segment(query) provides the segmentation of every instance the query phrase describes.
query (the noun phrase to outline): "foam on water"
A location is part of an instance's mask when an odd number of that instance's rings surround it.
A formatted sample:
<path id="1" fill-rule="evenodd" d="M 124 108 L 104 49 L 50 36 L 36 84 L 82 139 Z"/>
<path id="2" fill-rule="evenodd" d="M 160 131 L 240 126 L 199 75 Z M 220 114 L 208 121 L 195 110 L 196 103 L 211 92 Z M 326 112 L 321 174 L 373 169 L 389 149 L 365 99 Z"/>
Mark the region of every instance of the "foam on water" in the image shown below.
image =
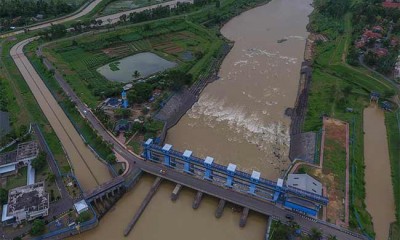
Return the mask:
<path id="1" fill-rule="evenodd" d="M 257 145 L 261 150 L 266 151 L 271 149 L 271 144 L 289 146 L 289 136 L 288 127 L 281 122 L 266 123 L 264 117 L 270 115 L 266 109 L 260 113 L 250 112 L 243 106 L 227 106 L 224 100 L 220 100 L 204 94 L 188 113 L 188 117 L 195 119 L 201 119 L 203 123 L 212 128 L 215 128 L 218 123 L 222 128 L 224 125 L 228 127 L 248 142 Z M 235 137 L 229 137 L 230 141 L 239 141 L 239 138 Z M 276 105 L 278 102 L 267 102 L 266 105 Z"/>

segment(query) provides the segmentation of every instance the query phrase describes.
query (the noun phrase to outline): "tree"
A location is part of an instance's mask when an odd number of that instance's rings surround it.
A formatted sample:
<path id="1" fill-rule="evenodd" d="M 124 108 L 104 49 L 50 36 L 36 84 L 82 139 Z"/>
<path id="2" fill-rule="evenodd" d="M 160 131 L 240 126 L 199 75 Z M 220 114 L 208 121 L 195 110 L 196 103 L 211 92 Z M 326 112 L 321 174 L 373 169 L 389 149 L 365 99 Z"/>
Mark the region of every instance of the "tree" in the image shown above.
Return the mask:
<path id="1" fill-rule="evenodd" d="M 116 162 L 116 158 L 115 154 L 112 153 L 108 155 L 106 159 L 107 162 L 111 164 Z"/>
<path id="2" fill-rule="evenodd" d="M 45 225 L 44 221 L 40 219 L 35 219 L 33 223 L 30 232 L 33 236 L 35 236 L 43 234 L 45 230 Z"/>
<path id="3" fill-rule="evenodd" d="M 77 222 L 82 223 L 87 221 L 91 219 L 91 215 L 89 211 L 85 211 L 85 212 L 80 213 L 77 219 L 76 218 Z"/>
<path id="4" fill-rule="evenodd" d="M 215 4 L 216 8 L 220 8 L 220 3 L 221 5 L 220 0 L 216 0 Z"/>
<path id="5" fill-rule="evenodd" d="M 139 83 L 134 86 L 134 90 L 136 97 L 136 99 L 134 99 L 134 102 L 141 103 L 146 101 L 151 97 L 153 89 L 153 87 L 151 84 L 147 83 Z M 129 91 L 128 93 L 128 98 L 129 96 Z"/>
<path id="6" fill-rule="evenodd" d="M 2 188 L 0 188 L 0 201 L 2 205 L 6 204 L 8 201 L 8 191 L 6 189 Z"/>
<path id="7" fill-rule="evenodd" d="M 39 170 L 43 169 L 43 168 L 46 164 L 46 156 L 47 156 L 45 152 L 40 152 L 38 156 L 38 157 L 33 160 L 32 159 L 31 165 L 35 170 Z"/>
<path id="8" fill-rule="evenodd" d="M 171 70 L 173 71 L 169 71 L 166 78 L 170 82 L 171 88 L 172 90 L 177 91 L 181 90 L 184 85 L 186 85 L 190 84 L 193 78 L 194 77 L 190 74 L 187 74 L 181 71 L 175 70 Z"/>
<path id="9" fill-rule="evenodd" d="M 311 240 L 318 240 L 322 239 L 322 232 L 319 230 L 315 228 L 311 228 L 311 232 L 309 238 Z"/>
<path id="10" fill-rule="evenodd" d="M 47 176 L 46 180 L 49 182 L 54 182 L 56 178 L 56 177 L 54 173 L 48 173 Z"/>
<path id="11" fill-rule="evenodd" d="M 139 71 L 137 70 L 135 70 L 132 76 L 132 77 L 136 78 L 135 79 L 140 77 L 141 75 Z"/>
<path id="12" fill-rule="evenodd" d="M 328 240 L 337 240 L 337 237 L 333 235 L 329 235 L 328 238 Z"/>
<path id="13" fill-rule="evenodd" d="M 127 18 L 127 16 L 128 15 L 124 14 L 120 16 L 120 21 L 122 22 L 126 22 Z"/>

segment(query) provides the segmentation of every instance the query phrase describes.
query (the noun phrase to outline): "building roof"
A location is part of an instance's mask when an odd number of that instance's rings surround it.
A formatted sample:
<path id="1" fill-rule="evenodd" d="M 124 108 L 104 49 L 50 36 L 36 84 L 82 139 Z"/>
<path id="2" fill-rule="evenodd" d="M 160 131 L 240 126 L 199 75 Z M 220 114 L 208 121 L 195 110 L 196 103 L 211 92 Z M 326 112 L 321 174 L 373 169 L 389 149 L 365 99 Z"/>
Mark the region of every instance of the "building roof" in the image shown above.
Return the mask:
<path id="1" fill-rule="evenodd" d="M 74 206 L 78 214 L 82 213 L 83 212 L 88 210 L 88 206 L 85 200 L 84 199 L 80 201 L 75 203 Z"/>
<path id="2" fill-rule="evenodd" d="M 214 158 L 207 156 L 205 159 L 204 163 L 212 165 L 211 164 L 213 163 L 214 159 Z"/>
<path id="3" fill-rule="evenodd" d="M 2 222 L 6 222 L 5 221 L 15 218 L 12 216 L 7 216 L 8 206 L 8 204 L 4 204 L 6 205 L 3 205 L 2 212 Z"/>
<path id="4" fill-rule="evenodd" d="M 15 165 L 9 165 L 5 166 L 0 166 L 0 174 L 2 174 L 10 172 L 15 171 L 16 167 Z"/>
<path id="5" fill-rule="evenodd" d="M 8 152 L 1 154 L 0 155 L 0 166 L 8 165 L 12 163 L 16 163 L 17 161 L 17 150 L 13 150 L 15 151 Z"/>
<path id="6" fill-rule="evenodd" d="M 315 194 L 322 195 L 322 184 L 307 174 L 288 174 L 288 178 L 286 184 L 293 187 L 310 192 Z"/>
<path id="7" fill-rule="evenodd" d="M 390 8 L 398 8 L 400 7 L 400 3 L 392 2 L 384 2 L 382 3 L 383 7 Z"/>
<path id="8" fill-rule="evenodd" d="M 369 39 L 377 39 L 382 38 L 382 34 L 374 32 L 370 30 L 366 30 L 363 34 L 363 36 Z"/>
<path id="9" fill-rule="evenodd" d="M 39 149 L 38 144 L 36 141 L 28 141 L 30 142 L 26 142 L 18 144 L 17 151 L 17 161 L 24 161 L 32 159 L 37 157 L 39 153 Z"/>
<path id="10" fill-rule="evenodd" d="M 7 216 L 13 216 L 20 212 L 34 212 L 49 208 L 49 195 L 45 191 L 45 186 L 44 182 L 39 182 L 37 183 L 12 189 L 9 191 L 8 202 L 8 206 Z"/>
<path id="11" fill-rule="evenodd" d="M 10 132 L 11 130 L 11 128 L 9 120 L 9 113 L 7 112 L 0 111 L 0 138 L 4 136 Z"/>
<path id="12" fill-rule="evenodd" d="M 237 166 L 235 164 L 229 163 L 227 169 L 227 170 L 231 172 L 235 172 Z"/>

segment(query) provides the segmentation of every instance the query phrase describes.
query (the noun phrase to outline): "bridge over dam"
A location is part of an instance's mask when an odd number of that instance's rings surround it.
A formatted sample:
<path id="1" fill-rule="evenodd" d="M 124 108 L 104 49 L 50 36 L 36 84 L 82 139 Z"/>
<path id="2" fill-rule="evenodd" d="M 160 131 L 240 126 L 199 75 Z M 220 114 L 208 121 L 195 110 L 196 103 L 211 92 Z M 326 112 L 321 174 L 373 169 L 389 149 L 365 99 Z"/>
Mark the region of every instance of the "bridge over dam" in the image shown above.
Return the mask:
<path id="1" fill-rule="evenodd" d="M 117 193 L 123 193 L 133 186 L 144 172 L 158 177 L 158 183 L 152 188 L 138 212 L 133 218 L 131 223 L 125 231 L 126 235 L 132 229 L 152 196 L 158 188 L 160 178 L 178 184 L 180 190 L 181 186 L 198 191 L 192 207 L 199 207 L 202 195 L 206 194 L 221 200 L 215 215 L 220 216 L 226 201 L 244 208 L 241 220 L 240 226 L 244 226 L 248 212 L 254 211 L 283 222 L 287 223 L 286 215 L 291 214 L 294 221 L 300 225 L 302 231 L 310 232 L 312 228 L 320 229 L 325 237 L 332 235 L 340 239 L 367 239 L 366 237 L 330 223 L 317 219 L 316 217 L 321 207 L 326 205 L 329 201 L 326 197 L 284 185 L 283 178 L 275 182 L 260 177 L 261 173 L 254 171 L 250 174 L 236 170 L 236 165 L 232 164 L 225 166 L 215 163 L 213 158 L 209 157 L 202 159 L 192 156 L 192 152 L 188 150 L 181 152 L 173 150 L 171 145 L 167 144 L 161 146 L 154 144 L 151 138 L 144 143 L 144 151 L 141 158 L 134 157 L 130 159 L 132 165 L 126 175 L 117 177 L 111 181 L 100 186 L 90 192 L 84 194 L 86 201 L 94 204 Z"/>

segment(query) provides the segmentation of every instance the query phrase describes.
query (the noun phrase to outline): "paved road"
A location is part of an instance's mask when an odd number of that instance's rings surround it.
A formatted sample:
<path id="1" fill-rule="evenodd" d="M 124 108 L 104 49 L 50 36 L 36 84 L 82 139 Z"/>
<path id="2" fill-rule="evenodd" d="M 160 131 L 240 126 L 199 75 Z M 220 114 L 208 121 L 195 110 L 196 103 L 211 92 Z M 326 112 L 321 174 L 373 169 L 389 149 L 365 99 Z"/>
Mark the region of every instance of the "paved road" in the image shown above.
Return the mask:
<path id="1" fill-rule="evenodd" d="M 195 178 L 189 176 L 172 170 L 167 172 L 167 174 L 161 176 L 167 179 L 181 184 L 219 198 L 222 196 L 226 200 L 242 206 L 246 206 L 253 210 L 275 218 L 285 220 L 285 215 L 289 213 L 289 212 L 275 205 L 253 197 L 220 187 L 211 183 Z M 71 88 L 64 80 L 62 76 L 56 71 L 55 75 L 58 82 L 63 89 L 71 99 L 75 102 L 78 109 L 87 119 L 102 138 L 113 145 L 115 151 L 129 162 L 129 168 L 133 170 L 133 166 L 138 167 L 147 172 L 155 175 L 159 175 L 160 165 L 145 161 L 140 157 L 127 150 L 125 146 L 121 145 L 117 139 L 109 132 L 108 132 L 90 110 L 79 98 Z M 340 239 L 364 239 L 363 236 L 357 237 L 351 235 L 349 231 L 334 225 L 330 225 L 322 221 L 315 222 L 315 219 L 307 218 L 301 215 L 295 215 L 295 220 L 304 230 L 308 230 L 314 227 L 319 228 L 328 236 L 329 234 L 336 235 Z M 49 67 L 52 68 L 51 64 L 45 60 L 45 64 Z"/>
<path id="2" fill-rule="evenodd" d="M 245 206 L 252 210 L 266 215 L 271 216 L 275 219 L 279 219 L 284 222 L 286 221 L 285 217 L 288 211 L 268 202 L 232 190 L 228 188 L 224 188 L 207 181 L 196 178 L 174 170 L 167 170 L 165 174 L 160 174 L 160 169 L 165 169 L 165 167 L 159 164 L 146 161 L 142 161 L 136 161 L 136 165 L 146 172 L 169 180 L 218 198 L 221 198 L 225 200 L 241 206 Z M 309 232 L 313 228 L 320 229 L 324 234 L 326 238 L 331 234 L 342 240 L 353 239 L 367 239 L 363 236 L 352 233 L 346 229 L 317 220 L 294 213 L 289 213 L 294 216 L 294 221 L 300 225 L 303 231 Z"/>
<path id="3" fill-rule="evenodd" d="M 45 28 L 50 26 L 53 24 L 59 24 L 76 19 L 83 16 L 87 14 L 95 8 L 102 0 L 93 0 L 88 4 L 83 6 L 75 12 L 69 15 L 65 16 L 52 20 L 47 21 L 41 24 L 39 24 L 29 27 L 25 28 L 31 31 Z M 4 38 L 12 36 L 19 34 L 24 33 L 24 30 L 19 30 L 17 31 L 16 31 L 0 35 L 0 38 Z"/>
<path id="4" fill-rule="evenodd" d="M 152 5 L 145 7 L 135 9 L 122 12 L 97 18 L 96 20 L 101 20 L 103 21 L 103 25 L 106 24 L 111 23 L 115 23 L 119 21 L 120 21 L 120 16 L 124 15 L 129 16 L 130 13 L 141 12 L 145 10 L 156 8 L 160 6 L 170 6 L 171 8 L 175 7 L 178 2 L 186 2 L 193 3 L 193 0 L 173 0 L 168 2 Z"/>
<path id="5" fill-rule="evenodd" d="M 36 39 L 32 38 L 23 41 L 17 44 L 11 49 L 10 54 L 21 73 L 28 84 L 35 97 L 63 145 L 75 168 L 75 173 L 85 189 L 89 189 L 109 179 L 105 179 L 100 176 L 109 175 L 105 166 L 95 159 L 93 155 L 86 147 L 71 123 L 24 54 L 23 51 L 23 46 Z M 191 177 L 176 171 L 170 170 L 162 177 L 219 198 L 223 198 L 228 201 L 242 206 L 246 206 L 253 210 L 275 218 L 284 220 L 288 211 L 268 202 L 237 192 L 218 186 L 206 181 Z M 102 138 L 114 146 L 114 150 L 129 162 L 128 168 L 132 169 L 135 164 L 145 171 L 154 175 L 159 175 L 160 165 L 144 161 L 138 156 L 127 150 L 125 146 L 121 145 L 115 137 L 107 131 L 90 110 L 81 101 L 72 90 L 67 83 L 63 82 L 61 75 L 55 76 L 64 90 L 71 98 L 75 102 L 78 109 L 87 119 Z M 336 236 L 340 239 L 365 239 L 362 236 L 356 237 L 352 233 L 345 229 L 316 220 L 299 215 L 295 215 L 295 221 L 301 226 L 303 230 L 309 231 L 313 227 L 321 229 L 326 236 L 331 234 Z M 79 14 L 54 22 L 60 23 L 80 17 L 87 13 L 102 0 L 96 0 L 87 8 Z M 139 9 L 103 17 L 101 19 L 117 21 L 122 14 L 128 14 L 133 11 L 140 11 Z M 47 27 L 50 23 L 45 24 L 33 27 L 32 30 Z"/>
<path id="6" fill-rule="evenodd" d="M 74 168 L 75 174 L 81 183 L 82 187 L 86 190 L 90 189 L 111 179 L 110 173 L 105 165 L 101 163 L 85 145 L 82 139 L 51 93 L 50 92 L 23 52 L 23 46 L 36 39 L 32 38 L 18 43 L 11 49 L 10 54 L 19 70 L 30 88 L 34 96 L 42 110 L 61 142 Z"/>
<path id="7" fill-rule="evenodd" d="M 397 83 L 391 79 L 380 73 L 371 68 L 364 63 L 364 55 L 362 55 L 364 54 L 360 55 L 358 59 L 360 64 L 365 68 L 374 73 L 378 75 L 384 79 L 393 86 L 397 88 L 398 89 L 400 89 L 400 84 Z"/>

